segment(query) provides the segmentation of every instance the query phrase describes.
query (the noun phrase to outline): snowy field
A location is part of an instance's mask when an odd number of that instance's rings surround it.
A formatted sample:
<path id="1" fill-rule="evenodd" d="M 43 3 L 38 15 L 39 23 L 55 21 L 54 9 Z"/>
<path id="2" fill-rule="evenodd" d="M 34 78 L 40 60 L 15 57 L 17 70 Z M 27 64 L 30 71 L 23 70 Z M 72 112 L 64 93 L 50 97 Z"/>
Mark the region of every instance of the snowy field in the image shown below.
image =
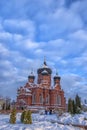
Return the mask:
<path id="1" fill-rule="evenodd" d="M 20 115 L 22 114 L 18 113 L 17 116 L 17 120 L 15 125 L 10 124 L 9 121 L 9 115 L 5 115 L 1 114 L 0 117 L 0 130 L 82 130 L 84 129 L 77 128 L 70 125 L 68 127 L 66 124 L 68 123 L 72 124 L 70 123 L 78 124 L 87 125 L 87 113 L 85 113 L 73 116 L 73 117 L 69 114 L 68 113 L 64 113 L 62 116 L 58 117 L 55 114 L 51 115 L 44 115 L 36 114 L 32 114 L 32 118 L 33 122 L 31 125 L 26 125 L 21 123 L 20 120 Z M 63 125 L 56 123 L 57 120 L 58 121 L 64 123 L 65 125 Z M 55 123 L 51 123 L 52 121 L 56 121 L 55 122 Z"/>

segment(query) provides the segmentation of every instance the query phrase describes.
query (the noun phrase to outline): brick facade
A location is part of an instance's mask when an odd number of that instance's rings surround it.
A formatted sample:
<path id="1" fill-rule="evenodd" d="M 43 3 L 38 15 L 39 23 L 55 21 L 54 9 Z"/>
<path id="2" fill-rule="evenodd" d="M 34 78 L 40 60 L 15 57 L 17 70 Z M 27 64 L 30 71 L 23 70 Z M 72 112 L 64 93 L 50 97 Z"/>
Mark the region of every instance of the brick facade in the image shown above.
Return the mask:
<path id="1" fill-rule="evenodd" d="M 35 107 L 39 109 L 41 108 L 48 109 L 58 109 L 65 110 L 66 106 L 66 101 L 64 96 L 64 92 L 61 88 L 60 81 L 61 78 L 56 74 L 53 79 L 54 80 L 54 84 L 52 87 L 51 78 L 52 71 L 47 65 L 45 60 L 41 69 L 40 67 L 37 71 L 37 84 L 35 84 L 35 77 L 32 71 L 31 73 L 28 77 L 28 82 L 24 85 L 26 86 L 20 87 L 17 91 L 17 108 L 22 109 L 27 107 L 31 108 L 35 108 Z"/>

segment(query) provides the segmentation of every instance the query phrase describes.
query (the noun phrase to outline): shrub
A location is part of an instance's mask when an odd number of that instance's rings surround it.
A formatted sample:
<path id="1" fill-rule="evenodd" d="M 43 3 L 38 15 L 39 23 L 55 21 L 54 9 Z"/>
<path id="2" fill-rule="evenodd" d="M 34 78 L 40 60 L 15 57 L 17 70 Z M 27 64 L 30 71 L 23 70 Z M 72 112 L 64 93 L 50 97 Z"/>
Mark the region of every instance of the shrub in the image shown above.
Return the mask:
<path id="1" fill-rule="evenodd" d="M 29 109 L 27 112 L 27 116 L 28 124 L 32 124 L 32 122 L 31 111 Z"/>
<path id="2" fill-rule="evenodd" d="M 23 123 L 24 122 L 24 118 L 26 111 L 23 111 L 21 115 L 21 122 Z"/>
<path id="3" fill-rule="evenodd" d="M 13 108 L 10 115 L 10 122 L 11 124 L 15 124 L 16 122 L 16 110 L 17 109 Z"/>
<path id="4" fill-rule="evenodd" d="M 32 122 L 31 111 L 29 110 L 25 111 L 24 111 L 21 116 L 21 122 L 25 124 L 32 124 Z"/>

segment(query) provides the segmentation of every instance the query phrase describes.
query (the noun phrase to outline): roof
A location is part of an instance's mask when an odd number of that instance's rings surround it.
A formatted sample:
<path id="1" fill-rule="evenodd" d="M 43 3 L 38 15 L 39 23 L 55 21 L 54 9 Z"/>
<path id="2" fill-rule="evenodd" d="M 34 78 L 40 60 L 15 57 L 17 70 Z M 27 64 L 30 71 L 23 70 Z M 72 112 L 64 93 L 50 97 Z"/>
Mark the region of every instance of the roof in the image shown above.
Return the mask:
<path id="1" fill-rule="evenodd" d="M 59 80 L 60 78 L 60 76 L 58 76 L 58 72 L 56 72 L 56 76 L 55 74 L 54 79 L 58 78 Z"/>
<path id="2" fill-rule="evenodd" d="M 44 70 L 40 73 L 44 74 L 48 74 L 49 73 L 45 70 Z"/>
<path id="3" fill-rule="evenodd" d="M 34 74 L 35 73 L 31 72 L 28 77 L 29 78 L 35 78 Z"/>
<path id="4" fill-rule="evenodd" d="M 27 88 L 25 88 L 26 92 L 30 92 L 31 94 L 31 91 Z"/>
<path id="5" fill-rule="evenodd" d="M 45 73 L 46 75 L 46 73 L 50 74 L 52 73 L 52 71 L 48 66 L 45 60 L 44 61 L 42 67 L 37 70 L 37 73 L 43 73 L 41 74 Z M 44 70 L 45 70 L 45 71 L 44 72 Z M 46 72 L 46 71 L 47 71 L 48 72 Z"/>

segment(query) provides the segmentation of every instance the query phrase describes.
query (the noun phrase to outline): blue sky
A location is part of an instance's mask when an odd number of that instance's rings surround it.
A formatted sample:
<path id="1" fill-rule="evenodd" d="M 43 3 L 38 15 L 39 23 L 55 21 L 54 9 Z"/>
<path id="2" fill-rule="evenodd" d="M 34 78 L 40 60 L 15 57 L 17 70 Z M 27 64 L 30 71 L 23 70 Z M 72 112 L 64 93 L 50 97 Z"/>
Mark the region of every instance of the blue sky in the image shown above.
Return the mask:
<path id="1" fill-rule="evenodd" d="M 4 0 L 0 2 L 0 94 L 4 96 L 10 96 L 15 99 L 16 95 L 16 89 L 21 86 L 22 86 L 27 82 L 27 78 L 33 67 L 33 69 L 36 76 L 37 68 L 41 67 L 43 63 L 44 56 L 46 56 L 47 63 L 50 68 L 52 68 L 53 74 L 54 77 L 56 69 L 61 77 L 61 85 L 65 92 L 65 97 L 74 97 L 78 93 L 83 99 L 86 98 L 87 100 L 87 0 L 31 0 Z"/>

